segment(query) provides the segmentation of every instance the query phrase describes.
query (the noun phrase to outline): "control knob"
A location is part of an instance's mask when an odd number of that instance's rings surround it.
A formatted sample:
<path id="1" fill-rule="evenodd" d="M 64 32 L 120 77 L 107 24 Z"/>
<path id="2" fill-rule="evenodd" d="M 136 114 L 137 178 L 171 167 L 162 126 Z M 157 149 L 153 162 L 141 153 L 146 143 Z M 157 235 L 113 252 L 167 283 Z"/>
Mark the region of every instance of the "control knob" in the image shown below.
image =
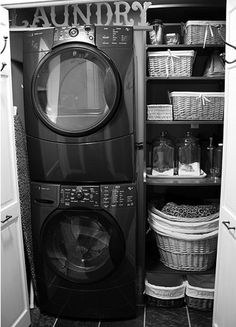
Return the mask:
<path id="1" fill-rule="evenodd" d="M 78 29 L 75 27 L 71 28 L 69 31 L 69 35 L 72 37 L 76 37 L 79 33 Z"/>
<path id="2" fill-rule="evenodd" d="M 83 190 L 82 189 L 78 189 L 76 192 L 76 196 L 78 200 L 79 200 L 83 199 L 84 195 Z"/>

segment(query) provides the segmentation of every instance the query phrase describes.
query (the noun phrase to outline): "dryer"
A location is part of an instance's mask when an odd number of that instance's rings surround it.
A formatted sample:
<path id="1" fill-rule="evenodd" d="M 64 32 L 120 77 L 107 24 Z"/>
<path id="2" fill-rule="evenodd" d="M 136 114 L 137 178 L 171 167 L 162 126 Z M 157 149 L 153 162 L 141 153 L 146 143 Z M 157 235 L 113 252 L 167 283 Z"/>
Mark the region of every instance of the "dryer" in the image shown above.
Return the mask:
<path id="1" fill-rule="evenodd" d="M 32 223 L 34 258 L 37 284 L 38 304 L 41 312 L 52 315 L 66 317 L 92 319 L 118 319 L 135 317 L 136 312 L 136 286 L 135 231 L 136 227 L 135 212 L 135 196 L 136 192 L 134 184 L 70 185 L 66 185 L 39 183 L 32 183 L 31 187 L 32 201 Z"/>
<path id="2" fill-rule="evenodd" d="M 135 180 L 134 137 L 134 78 L 133 55 L 133 32 L 132 27 L 117 26 L 74 26 L 70 27 L 48 28 L 24 32 L 24 95 L 25 119 L 31 180 L 56 183 L 96 182 L 100 183 L 113 182 L 129 182 Z"/>

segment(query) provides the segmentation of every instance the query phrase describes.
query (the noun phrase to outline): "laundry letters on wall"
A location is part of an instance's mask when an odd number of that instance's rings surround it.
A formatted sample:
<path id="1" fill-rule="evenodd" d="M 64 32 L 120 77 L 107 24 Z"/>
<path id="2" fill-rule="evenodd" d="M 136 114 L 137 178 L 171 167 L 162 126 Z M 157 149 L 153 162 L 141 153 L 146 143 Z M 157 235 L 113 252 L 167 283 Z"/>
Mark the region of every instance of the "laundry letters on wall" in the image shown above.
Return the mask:
<path id="1" fill-rule="evenodd" d="M 146 18 L 146 12 L 152 2 L 143 2 L 143 3 L 136 1 L 130 3 L 123 1 L 119 1 L 112 3 L 89 3 L 80 5 L 76 4 L 60 6 L 42 7 L 34 8 L 34 11 L 23 9 L 12 10 L 10 13 L 11 23 L 11 27 L 27 27 L 31 28 L 44 27 L 55 27 L 90 24 L 107 25 L 138 25 L 142 26 L 147 25 Z"/>

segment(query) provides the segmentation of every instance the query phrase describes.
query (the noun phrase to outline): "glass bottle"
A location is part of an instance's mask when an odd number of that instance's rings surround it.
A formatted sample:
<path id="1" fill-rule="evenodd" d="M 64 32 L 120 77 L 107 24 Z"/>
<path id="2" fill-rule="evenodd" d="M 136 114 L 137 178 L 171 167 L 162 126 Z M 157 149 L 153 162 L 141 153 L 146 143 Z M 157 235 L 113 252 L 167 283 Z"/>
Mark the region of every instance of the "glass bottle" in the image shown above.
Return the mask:
<path id="1" fill-rule="evenodd" d="M 222 157 L 223 149 L 223 145 L 222 143 L 218 143 L 218 145 L 216 149 L 215 148 L 214 157 L 214 177 L 221 177 L 222 169 Z"/>
<path id="2" fill-rule="evenodd" d="M 190 132 L 187 132 L 185 136 L 182 140 L 178 148 L 178 175 L 181 176 L 200 176 L 200 159 L 201 151 L 200 147 L 196 138 L 192 136 Z"/>
<path id="3" fill-rule="evenodd" d="M 213 145 L 213 137 L 210 137 L 209 140 L 209 144 L 206 149 L 207 150 L 206 155 L 207 155 L 206 160 L 206 172 L 209 176 L 213 176 L 214 174 L 213 168 L 214 162 L 214 157 L 215 147 Z"/>
<path id="4" fill-rule="evenodd" d="M 171 141 L 167 136 L 167 132 L 162 131 L 159 139 L 153 143 L 152 160 L 152 175 L 155 176 L 159 176 L 163 175 L 164 176 L 173 176 L 174 174 L 174 146 L 173 146 Z"/>

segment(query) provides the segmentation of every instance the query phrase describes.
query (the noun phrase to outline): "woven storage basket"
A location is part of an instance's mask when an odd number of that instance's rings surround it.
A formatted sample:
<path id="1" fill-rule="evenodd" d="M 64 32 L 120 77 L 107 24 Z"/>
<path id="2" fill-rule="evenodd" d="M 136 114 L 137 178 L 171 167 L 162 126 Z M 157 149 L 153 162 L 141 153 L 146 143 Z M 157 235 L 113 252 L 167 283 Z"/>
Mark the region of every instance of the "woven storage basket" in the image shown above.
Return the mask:
<path id="1" fill-rule="evenodd" d="M 167 50 L 169 51 L 164 51 L 148 52 L 148 61 L 149 77 L 162 77 L 183 76 L 192 76 L 192 69 L 195 56 L 194 50 L 178 51 L 173 51 Z"/>
<path id="2" fill-rule="evenodd" d="M 157 230 L 150 220 L 149 221 L 150 227 L 154 230 L 155 234 L 156 242 L 160 255 L 160 259 L 163 264 L 170 268 L 178 270 L 189 271 L 204 271 L 210 268 L 214 265 L 216 257 L 217 239 L 217 235 L 218 231 L 202 234 L 187 234 L 167 231 L 163 228 Z"/>
<path id="3" fill-rule="evenodd" d="M 172 105 L 168 104 L 149 104 L 151 105 L 147 105 L 147 120 L 173 120 L 172 107 Z"/>
<path id="4" fill-rule="evenodd" d="M 151 274 L 155 275 L 155 279 L 150 277 L 150 273 L 148 273 L 147 273 L 145 281 L 145 291 L 147 302 L 150 306 L 165 307 L 179 307 L 184 305 L 185 291 L 185 283 L 184 279 L 182 275 L 174 274 L 161 274 L 155 271 L 156 272 Z"/>
<path id="5" fill-rule="evenodd" d="M 207 45 L 223 45 L 224 43 L 223 39 L 225 39 L 226 24 L 225 21 L 188 21 L 185 26 L 185 28 L 184 43 L 188 45 L 192 44 L 196 45 L 199 44 L 204 46 Z"/>
<path id="6" fill-rule="evenodd" d="M 170 92 L 170 99 L 173 106 L 173 116 L 174 120 L 223 120 L 224 104 L 224 92 Z"/>
<path id="7" fill-rule="evenodd" d="M 219 216 L 219 212 L 214 213 L 207 216 L 201 217 L 201 216 L 193 218 L 194 217 L 183 217 L 170 215 L 165 213 L 160 210 L 157 209 L 157 204 L 154 202 L 149 204 L 149 211 L 150 211 L 155 214 L 162 218 L 175 222 L 192 223 L 207 222 L 218 218 Z"/>
<path id="8" fill-rule="evenodd" d="M 213 274 L 209 274 L 207 275 L 187 275 L 186 286 L 186 290 L 185 299 L 187 306 L 197 310 L 210 311 L 213 309 L 214 299 L 214 289 L 215 275 Z"/>
<path id="9" fill-rule="evenodd" d="M 163 218 L 150 211 L 148 216 L 150 221 L 152 225 L 154 225 L 157 230 L 163 228 L 167 231 L 172 231 L 174 230 L 179 233 L 192 234 L 199 234 L 212 232 L 216 230 L 218 230 L 219 222 L 219 217 L 213 220 L 204 222 L 186 222 L 172 221 L 165 218 Z M 191 219 L 188 220 L 191 221 Z"/>

